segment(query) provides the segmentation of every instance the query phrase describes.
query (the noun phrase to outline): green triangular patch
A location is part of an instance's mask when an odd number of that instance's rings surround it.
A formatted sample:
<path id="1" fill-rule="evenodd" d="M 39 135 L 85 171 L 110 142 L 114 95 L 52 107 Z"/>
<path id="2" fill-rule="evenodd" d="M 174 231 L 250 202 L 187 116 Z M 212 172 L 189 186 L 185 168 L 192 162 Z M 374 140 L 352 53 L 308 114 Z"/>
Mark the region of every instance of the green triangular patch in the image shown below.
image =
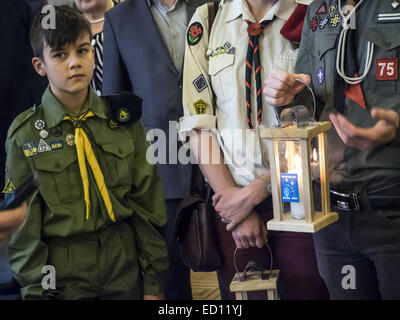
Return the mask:
<path id="1" fill-rule="evenodd" d="M 1 192 L 8 194 L 9 194 L 13 193 L 16 189 L 12 181 L 10 180 L 12 179 L 8 179 L 7 183 L 3 191 Z"/>

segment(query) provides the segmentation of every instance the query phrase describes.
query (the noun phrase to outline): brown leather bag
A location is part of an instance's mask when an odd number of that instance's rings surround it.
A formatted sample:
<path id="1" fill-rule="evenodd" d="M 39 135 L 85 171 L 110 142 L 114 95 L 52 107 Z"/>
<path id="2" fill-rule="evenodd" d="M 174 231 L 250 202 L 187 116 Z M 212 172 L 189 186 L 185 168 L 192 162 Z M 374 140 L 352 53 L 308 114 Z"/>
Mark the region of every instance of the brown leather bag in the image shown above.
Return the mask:
<path id="1" fill-rule="evenodd" d="M 178 207 L 173 229 L 172 236 L 177 240 L 181 257 L 185 265 L 194 271 L 201 271 L 206 272 L 218 270 L 221 264 L 221 258 L 220 251 L 217 240 L 216 227 L 215 225 L 216 213 L 212 204 L 212 190 L 210 185 L 206 182 L 202 173 L 198 165 L 192 165 L 191 184 L 190 195 L 183 198 Z M 208 3 L 209 23 L 209 30 L 211 30 L 218 8 L 218 1 Z M 215 108 L 213 112 L 215 116 Z"/>
<path id="2" fill-rule="evenodd" d="M 205 182 L 202 174 L 197 165 L 192 165 L 191 190 L 190 195 L 186 196 L 180 203 L 177 210 L 173 232 L 173 236 L 177 240 L 181 257 L 185 265 L 194 271 L 201 271 L 206 272 L 218 270 L 221 264 L 221 257 L 217 239 L 215 224 L 216 215 L 212 202 L 212 191 L 210 186 Z"/>

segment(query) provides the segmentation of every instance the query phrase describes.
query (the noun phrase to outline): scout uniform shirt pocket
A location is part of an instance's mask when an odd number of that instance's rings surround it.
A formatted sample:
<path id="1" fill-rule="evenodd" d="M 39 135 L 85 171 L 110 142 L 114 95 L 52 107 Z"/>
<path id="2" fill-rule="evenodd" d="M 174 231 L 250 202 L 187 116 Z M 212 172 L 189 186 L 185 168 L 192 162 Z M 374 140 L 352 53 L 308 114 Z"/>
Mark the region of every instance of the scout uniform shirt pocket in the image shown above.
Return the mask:
<path id="1" fill-rule="evenodd" d="M 338 33 L 321 33 L 322 39 L 319 37 L 310 38 L 305 36 L 303 38 L 305 50 L 309 56 L 309 62 L 313 88 L 317 96 L 321 97 L 325 97 L 333 92 L 334 78 L 336 65 L 335 52 L 336 44 Z"/>
<path id="2" fill-rule="evenodd" d="M 376 95 L 393 94 L 400 93 L 399 82 L 399 68 L 400 46 L 400 37 L 397 35 L 400 28 L 386 25 L 384 29 L 381 25 L 375 25 L 366 27 L 364 33 L 364 38 L 368 41 L 372 42 L 375 46 L 375 53 L 373 59 L 371 68 L 365 81 L 364 87 L 368 92 L 369 94 Z"/>
<path id="3" fill-rule="evenodd" d="M 234 91 L 237 87 L 235 81 L 237 77 L 234 73 L 234 68 L 233 68 L 235 57 L 234 53 L 226 53 L 210 56 L 209 61 L 209 73 L 211 80 L 213 89 L 217 98 L 219 103 L 223 103 L 228 101 L 234 98 Z"/>
<path id="4" fill-rule="evenodd" d="M 133 183 L 132 177 L 133 167 L 133 156 L 129 156 L 134 152 L 134 143 L 131 137 L 117 140 L 109 141 L 100 145 L 104 152 L 99 160 L 105 180 L 106 186 L 111 188 L 128 186 Z"/>
<path id="5" fill-rule="evenodd" d="M 41 182 L 39 189 L 44 200 L 48 203 L 54 205 L 70 202 L 76 200 L 83 199 L 83 188 L 77 159 L 76 150 L 72 149 L 53 151 L 41 153 L 33 157 L 33 160 L 35 167 L 39 172 Z"/>

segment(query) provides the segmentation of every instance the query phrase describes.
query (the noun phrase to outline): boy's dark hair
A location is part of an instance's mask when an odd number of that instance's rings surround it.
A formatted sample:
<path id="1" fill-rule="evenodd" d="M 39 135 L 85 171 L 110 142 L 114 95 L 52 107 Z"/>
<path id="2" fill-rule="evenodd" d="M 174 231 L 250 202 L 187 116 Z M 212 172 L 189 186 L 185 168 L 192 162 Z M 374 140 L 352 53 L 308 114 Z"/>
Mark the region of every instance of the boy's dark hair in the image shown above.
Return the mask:
<path id="1" fill-rule="evenodd" d="M 47 29 L 42 26 L 42 22 L 43 18 L 48 16 L 48 13 L 39 13 L 34 19 L 30 33 L 30 42 L 35 56 L 43 59 L 43 52 L 44 44 L 46 43 L 54 50 L 60 50 L 63 46 L 75 43 L 82 33 L 87 33 L 92 39 L 92 34 L 89 21 L 76 9 L 64 5 L 64 6 L 55 6 L 56 22 L 55 29 L 49 28 Z"/>

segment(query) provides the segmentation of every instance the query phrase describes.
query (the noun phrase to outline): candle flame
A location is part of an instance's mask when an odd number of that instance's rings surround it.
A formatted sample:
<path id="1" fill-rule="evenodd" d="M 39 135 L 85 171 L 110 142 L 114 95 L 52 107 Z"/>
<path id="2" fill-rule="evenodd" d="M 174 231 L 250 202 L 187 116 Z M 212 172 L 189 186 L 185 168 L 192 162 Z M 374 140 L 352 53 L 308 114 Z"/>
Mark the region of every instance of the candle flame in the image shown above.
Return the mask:
<path id="1" fill-rule="evenodd" d="M 313 158 L 314 162 L 318 162 L 318 158 L 316 148 L 314 148 L 313 151 Z"/>
<path id="2" fill-rule="evenodd" d="M 301 168 L 301 159 L 299 155 L 297 154 L 296 153 L 294 160 L 295 169 L 296 168 L 298 169 Z"/>

